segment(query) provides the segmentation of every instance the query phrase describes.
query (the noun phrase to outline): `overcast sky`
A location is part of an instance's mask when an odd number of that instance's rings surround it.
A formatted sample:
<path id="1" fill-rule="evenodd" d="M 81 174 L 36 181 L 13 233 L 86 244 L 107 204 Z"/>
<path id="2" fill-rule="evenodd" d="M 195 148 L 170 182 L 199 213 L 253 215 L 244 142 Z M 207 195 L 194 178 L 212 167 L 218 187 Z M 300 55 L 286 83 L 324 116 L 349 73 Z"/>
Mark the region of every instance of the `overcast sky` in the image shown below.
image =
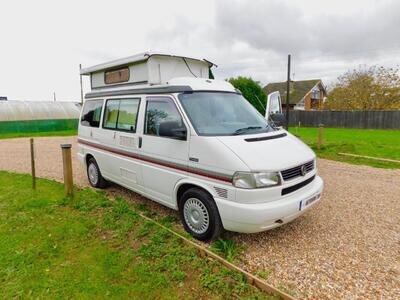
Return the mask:
<path id="1" fill-rule="evenodd" d="M 334 83 L 337 76 L 349 69 L 362 65 L 376 64 L 397 67 L 400 63 L 400 1 L 391 0 L 323 0 L 292 1 L 286 0 L 216 0 L 120 1 L 46 0 L 24 1 L 1 1 L 0 9 L 0 95 L 17 100 L 52 100 L 54 91 L 59 101 L 80 101 L 80 92 L 78 67 L 80 63 L 85 67 L 145 51 L 166 51 L 209 59 L 219 66 L 213 71 L 217 78 L 223 79 L 238 75 L 251 76 L 263 85 L 269 82 L 284 81 L 286 77 L 287 54 L 292 53 L 292 76 L 293 80 L 320 78 L 328 85 Z M 86 79 L 84 85 L 86 91 L 90 88 Z"/>

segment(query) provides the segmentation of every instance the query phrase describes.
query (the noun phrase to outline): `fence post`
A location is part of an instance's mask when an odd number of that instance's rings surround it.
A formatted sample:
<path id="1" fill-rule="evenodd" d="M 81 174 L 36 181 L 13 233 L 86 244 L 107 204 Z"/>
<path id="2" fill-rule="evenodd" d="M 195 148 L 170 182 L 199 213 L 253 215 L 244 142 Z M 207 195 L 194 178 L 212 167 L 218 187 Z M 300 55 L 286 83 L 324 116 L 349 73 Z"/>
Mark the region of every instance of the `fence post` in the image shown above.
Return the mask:
<path id="1" fill-rule="evenodd" d="M 72 167 L 71 148 L 71 144 L 61 144 L 62 153 L 63 165 L 63 170 L 64 184 L 65 192 L 66 196 L 73 196 L 73 180 Z"/>
<path id="2" fill-rule="evenodd" d="M 323 143 L 324 127 L 324 125 L 323 124 L 319 124 L 318 135 L 317 148 L 320 149 L 322 147 Z"/>
<path id="3" fill-rule="evenodd" d="M 33 138 L 30 138 L 30 148 L 31 162 L 31 166 L 32 184 L 32 189 L 36 190 L 36 183 L 35 166 L 34 149 L 34 142 Z"/>

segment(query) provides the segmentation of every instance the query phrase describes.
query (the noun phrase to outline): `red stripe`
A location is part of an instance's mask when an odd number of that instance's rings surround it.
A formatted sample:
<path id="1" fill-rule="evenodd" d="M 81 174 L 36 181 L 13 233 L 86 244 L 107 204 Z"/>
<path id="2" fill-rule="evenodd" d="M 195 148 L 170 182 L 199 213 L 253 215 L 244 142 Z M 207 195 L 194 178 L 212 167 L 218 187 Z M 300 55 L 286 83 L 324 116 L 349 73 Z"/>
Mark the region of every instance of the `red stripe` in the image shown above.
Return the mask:
<path id="1" fill-rule="evenodd" d="M 174 169 L 194 174 L 205 177 L 231 183 L 233 181 L 230 179 L 219 176 L 209 174 L 198 171 L 190 170 L 187 168 L 183 168 L 176 165 L 174 165 L 157 161 L 140 156 L 136 154 L 123 152 L 117 149 L 97 144 L 93 143 L 80 139 L 78 139 L 78 143 L 84 144 L 89 146 L 113 153 L 123 156 L 133 158 L 139 160 L 145 161 L 150 163 L 155 164 Z"/>

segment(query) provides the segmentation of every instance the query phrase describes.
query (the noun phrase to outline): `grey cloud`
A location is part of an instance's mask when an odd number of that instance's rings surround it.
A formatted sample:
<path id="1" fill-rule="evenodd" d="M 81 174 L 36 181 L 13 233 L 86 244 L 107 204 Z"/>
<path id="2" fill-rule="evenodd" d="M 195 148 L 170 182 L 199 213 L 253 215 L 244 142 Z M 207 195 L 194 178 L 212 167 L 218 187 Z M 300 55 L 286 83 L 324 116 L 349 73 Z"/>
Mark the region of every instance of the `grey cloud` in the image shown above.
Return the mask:
<path id="1" fill-rule="evenodd" d="M 227 42 L 244 41 L 255 48 L 268 49 L 278 52 L 288 53 L 294 45 L 302 48 L 306 48 L 310 41 L 310 37 L 304 30 L 305 24 L 305 20 L 303 20 L 301 11 L 297 8 L 277 1 L 268 1 L 254 0 L 250 2 L 240 1 L 224 1 L 219 1 L 216 10 L 216 27 L 218 31 L 219 40 Z"/>
<path id="2" fill-rule="evenodd" d="M 246 1 L 224 1 L 218 1 L 216 16 L 216 27 L 219 32 L 220 40 L 243 41 L 256 48 L 270 50 L 280 53 L 295 53 L 304 55 L 317 53 L 332 54 L 343 58 L 355 54 L 367 56 L 374 55 L 382 49 L 391 49 L 400 47 L 399 31 L 400 27 L 400 2 L 380 1 L 373 10 L 366 10 L 364 6 L 359 8 L 359 12 L 346 15 L 331 14 L 327 11 L 326 13 L 310 17 L 307 11 L 281 1 L 270 1 L 254 0 L 250 2 Z"/>
<path id="3" fill-rule="evenodd" d="M 400 2 L 388 1 L 376 2 L 374 8 L 369 8 L 367 2 L 358 10 L 353 4 L 351 10 L 344 7 L 340 12 L 325 10 L 314 11 L 309 3 L 304 7 L 289 1 L 235 0 L 217 0 L 214 21 L 207 24 L 196 24 L 188 15 L 175 17 L 175 24 L 167 28 L 161 28 L 148 36 L 151 45 L 157 47 L 161 45 L 166 50 L 178 50 L 185 53 L 189 50 L 196 56 L 206 56 L 220 65 L 214 72 L 220 78 L 242 75 L 250 76 L 262 82 L 286 80 L 286 56 L 289 52 L 293 55 L 292 70 L 295 79 L 322 78 L 328 84 L 348 69 L 363 64 L 384 64 L 394 65 L 399 63 L 398 54 L 400 54 Z M 336 5 L 344 5 L 343 2 Z"/>

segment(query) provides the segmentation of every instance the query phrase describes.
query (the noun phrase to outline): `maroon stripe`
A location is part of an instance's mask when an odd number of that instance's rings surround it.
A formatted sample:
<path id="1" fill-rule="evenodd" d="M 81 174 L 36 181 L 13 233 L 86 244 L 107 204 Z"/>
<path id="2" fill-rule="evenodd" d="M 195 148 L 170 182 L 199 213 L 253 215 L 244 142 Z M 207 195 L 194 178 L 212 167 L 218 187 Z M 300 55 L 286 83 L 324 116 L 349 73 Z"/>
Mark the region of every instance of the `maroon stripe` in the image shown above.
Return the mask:
<path id="1" fill-rule="evenodd" d="M 233 181 L 230 179 L 219 176 L 206 173 L 200 171 L 190 170 L 188 168 L 184 168 L 176 165 L 161 162 L 146 158 L 142 156 L 135 154 L 121 151 L 117 149 L 97 144 L 93 143 L 80 139 L 78 139 L 78 143 L 84 144 L 89 146 L 113 153 L 119 155 L 132 158 L 139 160 L 145 161 L 150 163 L 155 164 L 174 169 L 182 171 L 187 172 L 201 176 L 210 178 L 222 181 L 231 183 Z"/>

